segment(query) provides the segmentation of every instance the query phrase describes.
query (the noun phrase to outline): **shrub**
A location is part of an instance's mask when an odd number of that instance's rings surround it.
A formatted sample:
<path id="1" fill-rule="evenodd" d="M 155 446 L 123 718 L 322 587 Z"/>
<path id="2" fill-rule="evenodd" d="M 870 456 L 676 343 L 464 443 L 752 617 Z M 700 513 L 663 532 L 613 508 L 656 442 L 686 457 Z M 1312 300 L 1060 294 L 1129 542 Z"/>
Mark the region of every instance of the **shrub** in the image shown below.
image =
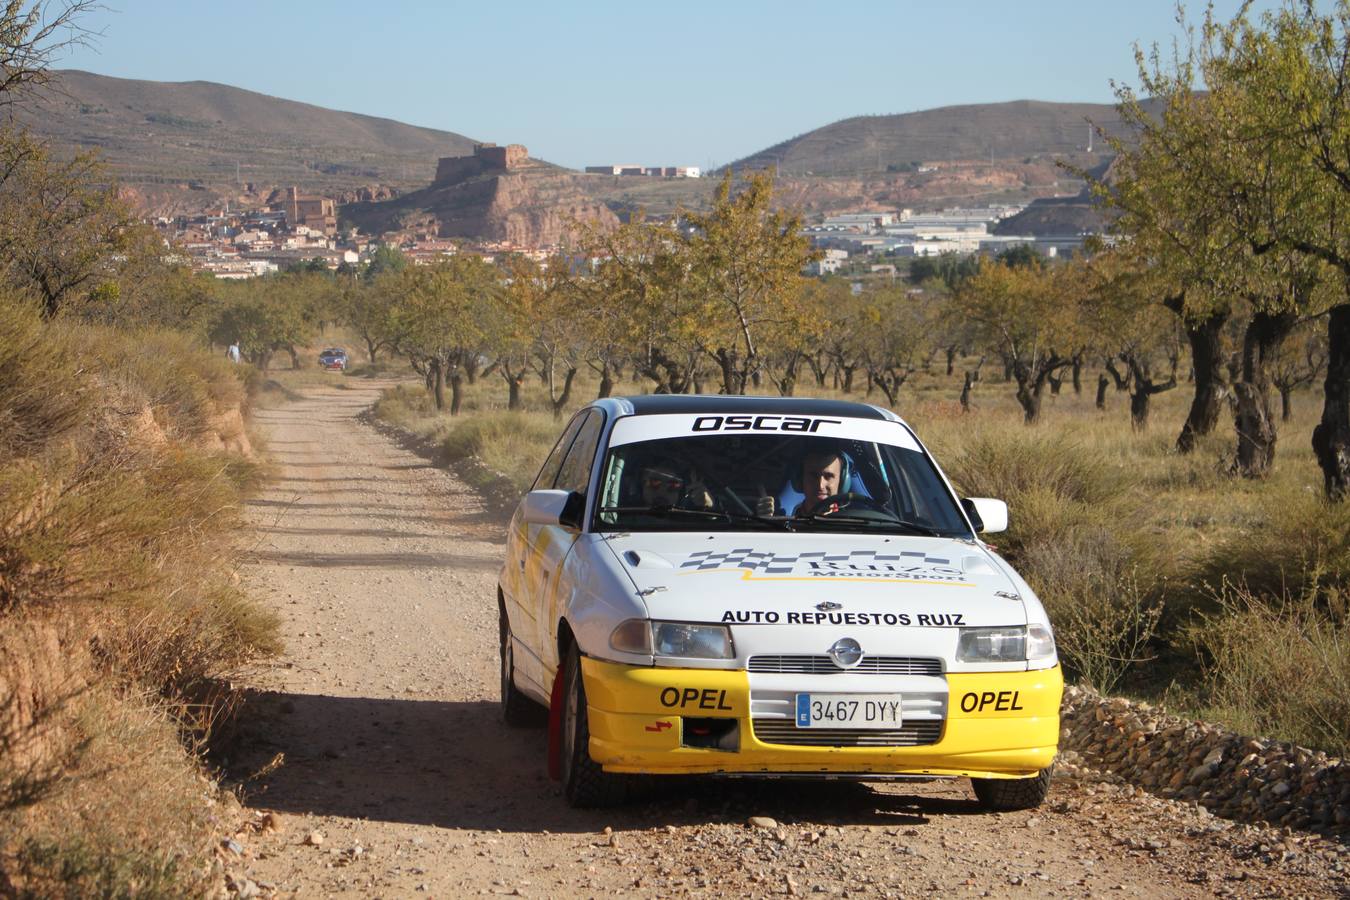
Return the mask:
<path id="1" fill-rule="evenodd" d="M 1244 586 L 1255 596 L 1281 597 L 1287 594 L 1319 601 L 1327 607 L 1343 607 L 1350 599 L 1350 503 L 1330 504 L 1319 495 L 1296 490 L 1264 503 L 1262 517 L 1225 538 L 1202 563 L 1201 579 L 1215 589 L 1229 583 Z"/>
<path id="2" fill-rule="evenodd" d="M 1124 503 L 1127 484 L 1119 469 L 1079 445 L 1019 431 L 999 431 L 971 436 L 947 454 L 948 472 L 963 494 L 1004 498 L 1010 505 L 1009 533 L 993 537 L 1040 596 L 1054 625 L 1061 658 L 1070 675 L 1106 693 L 1115 688 L 1135 664 L 1146 661 L 1164 608 L 1160 592 L 1166 572 L 1160 547 L 1140 525 L 1138 512 Z"/>
<path id="3" fill-rule="evenodd" d="M 259 477 L 256 464 L 205 448 L 222 443 L 222 419 L 235 423 L 253 388 L 248 371 L 200 350 L 185 336 L 153 331 L 133 333 L 74 323 L 41 323 L 31 307 L 0 295 L 0 893 L 39 896 L 181 896 L 206 894 L 211 826 L 205 801 L 211 786 L 178 738 L 203 724 L 192 702 L 220 678 L 249 659 L 277 649 L 277 620 L 231 584 L 237 557 L 233 536 L 243 492 Z"/>
<path id="4" fill-rule="evenodd" d="M 1343 756 L 1350 752 L 1350 627 L 1344 607 L 1331 611 L 1310 592 L 1302 594 L 1259 595 L 1240 585 L 1224 584 L 1215 592 L 1216 611 L 1203 615 L 1190 635 L 1204 663 L 1204 686 L 1210 714 L 1250 733 L 1267 734 Z"/>

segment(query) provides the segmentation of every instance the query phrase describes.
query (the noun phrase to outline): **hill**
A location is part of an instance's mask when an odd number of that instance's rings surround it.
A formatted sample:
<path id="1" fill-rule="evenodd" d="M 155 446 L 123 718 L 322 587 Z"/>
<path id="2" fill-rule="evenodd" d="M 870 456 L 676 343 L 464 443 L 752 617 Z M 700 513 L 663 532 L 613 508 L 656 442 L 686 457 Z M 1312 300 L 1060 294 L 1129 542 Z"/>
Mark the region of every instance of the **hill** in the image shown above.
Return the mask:
<path id="1" fill-rule="evenodd" d="M 200 81 L 173 83 L 114 78 L 75 70 L 60 71 L 56 91 L 24 114 L 30 127 L 62 148 L 98 149 L 124 184 L 148 196 L 173 193 L 175 188 L 231 194 L 250 181 L 259 187 L 297 184 L 306 190 L 353 195 L 377 185 L 402 192 L 429 182 L 438 157 L 471 154 L 475 141 L 461 134 L 413 126 L 388 119 L 327 109 L 219 84 Z"/>
<path id="2" fill-rule="evenodd" d="M 733 169 L 777 167 L 784 176 L 861 176 L 912 171 L 921 163 L 961 160 L 1017 160 L 1029 163 L 1046 156 L 1070 157 L 1086 163 L 1090 121 L 1114 136 L 1124 132 L 1114 105 L 1046 102 L 1022 100 L 1003 103 L 953 106 L 902 114 L 847 118 L 779 143 L 732 163 Z M 1097 154 L 1109 150 L 1099 136 L 1092 139 Z"/>

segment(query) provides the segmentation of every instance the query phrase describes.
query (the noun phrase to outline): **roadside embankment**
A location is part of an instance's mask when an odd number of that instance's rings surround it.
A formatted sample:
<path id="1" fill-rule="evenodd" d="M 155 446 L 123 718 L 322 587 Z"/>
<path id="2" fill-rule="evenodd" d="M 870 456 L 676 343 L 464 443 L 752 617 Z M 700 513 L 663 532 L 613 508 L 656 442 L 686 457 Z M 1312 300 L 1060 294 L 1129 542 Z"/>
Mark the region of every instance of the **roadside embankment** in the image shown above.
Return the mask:
<path id="1" fill-rule="evenodd" d="M 1195 802 L 1221 817 L 1248 822 L 1267 822 L 1339 836 L 1350 835 L 1350 768 L 1340 759 L 1290 743 L 1245 736 L 1216 725 L 1177 717 L 1149 704 L 1102 696 L 1085 688 L 1068 687 L 1063 702 L 1060 766 L 1072 771 L 1086 764 L 1160 796 Z"/>
<path id="2" fill-rule="evenodd" d="M 197 760 L 229 697 L 221 680 L 244 662 L 277 649 L 276 619 L 238 589 L 235 532 L 241 498 L 261 476 L 244 422 L 250 395 L 248 371 L 206 353 L 185 336 L 159 331 L 133 332 L 39 319 L 34 308 L 0 296 L 0 896 L 201 896 L 222 884 L 222 868 L 213 860 L 220 833 L 229 828 L 220 794 Z"/>

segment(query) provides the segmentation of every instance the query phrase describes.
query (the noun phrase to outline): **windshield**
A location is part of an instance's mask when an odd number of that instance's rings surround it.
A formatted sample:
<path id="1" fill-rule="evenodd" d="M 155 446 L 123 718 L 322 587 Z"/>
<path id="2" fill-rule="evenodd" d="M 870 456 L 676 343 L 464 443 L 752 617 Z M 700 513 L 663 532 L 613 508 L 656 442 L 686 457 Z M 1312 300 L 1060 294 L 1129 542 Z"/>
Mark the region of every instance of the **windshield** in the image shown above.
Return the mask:
<path id="1" fill-rule="evenodd" d="M 617 422 L 602 469 L 594 527 L 599 532 L 691 530 L 747 531 L 766 530 L 829 532 L 850 531 L 968 537 L 972 534 L 934 466 L 903 425 L 869 422 L 850 437 L 846 419 L 832 434 L 743 434 L 711 433 L 642 439 L 632 419 Z"/>

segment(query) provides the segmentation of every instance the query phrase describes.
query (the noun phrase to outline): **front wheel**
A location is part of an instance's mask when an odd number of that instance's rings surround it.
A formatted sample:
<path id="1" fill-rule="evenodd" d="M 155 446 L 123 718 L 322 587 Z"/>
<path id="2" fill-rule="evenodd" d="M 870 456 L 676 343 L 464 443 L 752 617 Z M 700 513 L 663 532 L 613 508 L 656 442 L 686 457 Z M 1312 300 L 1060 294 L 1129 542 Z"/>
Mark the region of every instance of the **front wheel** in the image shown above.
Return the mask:
<path id="1" fill-rule="evenodd" d="M 988 810 L 1000 812 L 1023 810 L 1035 808 L 1042 804 L 1048 793 L 1052 769 L 1048 767 L 1030 778 L 1008 779 L 993 779 L 971 778 L 972 784 L 979 803 Z"/>
<path id="2" fill-rule="evenodd" d="M 586 698 L 578 650 L 574 644 L 569 647 L 563 665 L 563 702 L 561 721 L 561 754 L 562 782 L 565 799 L 570 806 L 581 808 L 607 807 L 621 804 L 628 797 L 628 776 L 605 772 L 591 757 L 589 750 L 589 730 Z"/>

